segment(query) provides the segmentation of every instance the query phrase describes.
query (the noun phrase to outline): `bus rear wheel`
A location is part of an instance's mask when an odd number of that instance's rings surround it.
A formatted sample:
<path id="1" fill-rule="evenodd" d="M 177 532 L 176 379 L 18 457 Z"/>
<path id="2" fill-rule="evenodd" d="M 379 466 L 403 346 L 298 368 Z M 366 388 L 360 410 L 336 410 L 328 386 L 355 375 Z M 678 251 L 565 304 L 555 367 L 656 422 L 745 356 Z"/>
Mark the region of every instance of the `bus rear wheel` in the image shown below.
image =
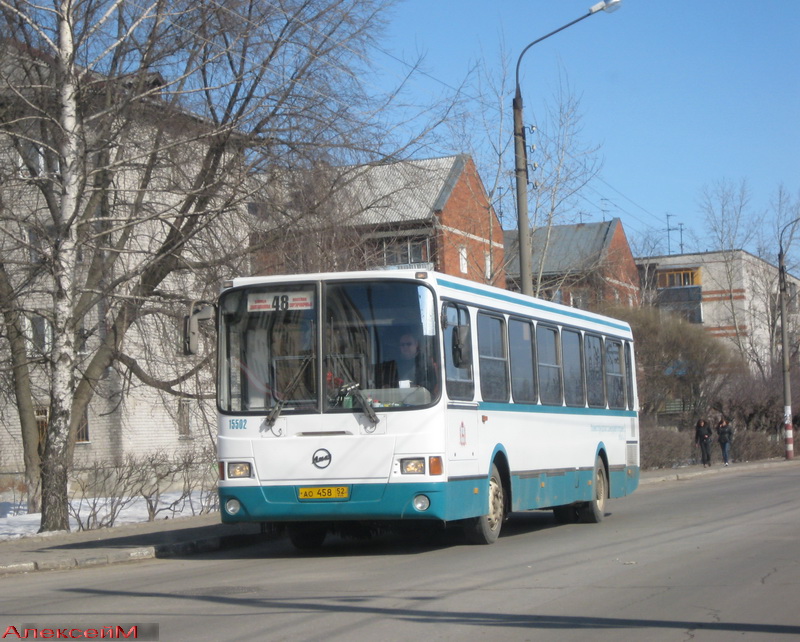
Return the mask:
<path id="1" fill-rule="evenodd" d="M 327 525 L 311 522 L 290 523 L 287 528 L 289 538 L 294 547 L 300 550 L 317 550 L 321 547 L 327 535 Z"/>
<path id="2" fill-rule="evenodd" d="M 489 480 L 488 514 L 467 520 L 465 527 L 465 533 L 469 543 L 482 545 L 495 543 L 499 536 L 505 516 L 505 499 L 502 479 L 496 466 L 493 463 Z"/>
<path id="3" fill-rule="evenodd" d="M 601 522 L 605 514 L 606 500 L 608 496 L 608 482 L 605 467 L 602 459 L 598 457 L 594 466 L 593 479 L 593 499 L 580 505 L 578 510 L 581 523 L 597 523 Z"/>

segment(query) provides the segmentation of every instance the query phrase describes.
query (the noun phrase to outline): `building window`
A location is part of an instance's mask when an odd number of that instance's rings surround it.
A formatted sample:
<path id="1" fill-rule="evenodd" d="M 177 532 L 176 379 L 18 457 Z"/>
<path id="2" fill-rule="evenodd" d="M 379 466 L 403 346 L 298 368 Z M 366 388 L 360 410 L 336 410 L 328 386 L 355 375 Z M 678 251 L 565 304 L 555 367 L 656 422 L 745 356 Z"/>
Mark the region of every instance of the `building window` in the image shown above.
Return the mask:
<path id="1" fill-rule="evenodd" d="M 26 333 L 29 343 L 28 349 L 30 357 L 38 357 L 49 356 L 53 343 L 53 328 L 49 321 L 44 317 L 35 313 L 28 317 L 24 317 L 24 322 L 27 327 Z"/>
<path id="2" fill-rule="evenodd" d="M 49 422 L 49 409 L 45 406 L 36 406 L 34 409 L 34 413 L 38 434 L 38 450 L 41 457 L 44 453 L 44 449 Z"/>
<path id="3" fill-rule="evenodd" d="M 673 270 L 666 270 L 658 272 L 657 279 L 658 288 L 669 288 L 693 286 L 701 284 L 699 270 L 695 269 L 677 269 Z"/>
<path id="4" fill-rule="evenodd" d="M 34 414 L 38 432 L 39 440 L 38 448 L 40 455 L 43 455 L 49 423 L 49 407 L 41 405 L 34 408 Z M 88 410 L 84 412 L 76 433 L 76 443 L 89 442 Z"/>
<path id="5" fill-rule="evenodd" d="M 190 402 L 187 398 L 178 400 L 177 419 L 178 437 L 186 438 L 191 437 L 190 406 Z"/>
<path id="6" fill-rule="evenodd" d="M 387 266 L 410 265 L 425 263 L 430 261 L 429 239 L 424 237 L 408 237 L 410 238 L 396 239 L 384 242 L 384 264 Z"/>
<path id="7" fill-rule="evenodd" d="M 466 246 L 460 246 L 458 251 L 459 257 L 459 268 L 461 273 L 466 274 L 468 273 L 467 252 Z"/>
<path id="8" fill-rule="evenodd" d="M 77 429 L 76 436 L 76 442 L 81 443 L 86 443 L 90 441 L 89 429 L 88 414 L 88 410 L 84 412 Z"/>

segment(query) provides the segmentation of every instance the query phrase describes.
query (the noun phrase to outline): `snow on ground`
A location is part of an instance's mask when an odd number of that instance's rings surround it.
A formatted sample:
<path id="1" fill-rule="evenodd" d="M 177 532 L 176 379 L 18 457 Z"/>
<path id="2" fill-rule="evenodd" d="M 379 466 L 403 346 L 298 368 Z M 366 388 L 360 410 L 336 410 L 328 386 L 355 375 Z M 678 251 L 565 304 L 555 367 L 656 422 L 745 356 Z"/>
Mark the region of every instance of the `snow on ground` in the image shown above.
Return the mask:
<path id="1" fill-rule="evenodd" d="M 41 513 L 27 514 L 25 503 L 18 498 L 4 493 L 0 495 L 0 541 L 20 538 L 35 535 L 39 529 L 41 520 Z M 129 523 L 147 522 L 149 518 L 147 504 L 143 498 L 132 499 L 122 510 L 114 521 L 114 526 Z M 164 510 L 157 515 L 156 519 L 169 518 L 199 514 L 201 502 L 195 497 L 193 502 L 178 502 L 175 509 Z M 158 506 L 163 509 L 180 498 L 181 493 L 164 493 Z M 73 532 L 79 529 L 77 520 L 70 516 L 70 527 Z M 82 511 L 81 518 L 85 520 L 86 511 Z"/>

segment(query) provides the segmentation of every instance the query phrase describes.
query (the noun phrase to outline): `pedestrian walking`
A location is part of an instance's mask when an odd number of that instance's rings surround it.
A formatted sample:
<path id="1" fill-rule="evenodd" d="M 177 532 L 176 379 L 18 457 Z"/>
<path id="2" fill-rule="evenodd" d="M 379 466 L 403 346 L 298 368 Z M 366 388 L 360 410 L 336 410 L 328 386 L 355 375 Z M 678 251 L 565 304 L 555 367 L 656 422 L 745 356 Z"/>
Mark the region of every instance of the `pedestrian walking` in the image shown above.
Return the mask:
<path id="1" fill-rule="evenodd" d="M 704 467 L 711 465 L 711 442 L 713 434 L 710 425 L 702 418 L 698 420 L 695 429 L 695 445 L 700 448 L 702 461 Z"/>
<path id="2" fill-rule="evenodd" d="M 733 437 L 733 430 L 725 418 L 721 418 L 716 430 L 717 434 L 718 442 L 720 444 L 724 466 L 729 466 L 731 444 Z"/>

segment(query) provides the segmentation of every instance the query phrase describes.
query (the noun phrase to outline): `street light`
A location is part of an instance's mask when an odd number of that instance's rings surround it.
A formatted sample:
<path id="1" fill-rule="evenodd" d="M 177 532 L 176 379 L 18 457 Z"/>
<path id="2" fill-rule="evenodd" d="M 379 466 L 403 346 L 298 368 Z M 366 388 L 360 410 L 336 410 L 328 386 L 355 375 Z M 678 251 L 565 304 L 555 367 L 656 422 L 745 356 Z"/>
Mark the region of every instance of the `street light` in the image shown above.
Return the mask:
<path id="1" fill-rule="evenodd" d="M 781 336 L 784 398 L 785 459 L 793 460 L 793 433 L 790 370 L 790 364 L 788 342 L 788 323 L 786 305 L 786 277 L 785 258 L 783 246 L 783 235 L 789 227 L 794 227 L 800 220 L 800 217 L 787 224 L 782 230 L 779 237 L 779 253 L 778 257 L 779 267 L 779 296 L 781 319 Z"/>
<path id="2" fill-rule="evenodd" d="M 519 81 L 519 71 L 522 58 L 527 51 L 536 44 L 600 11 L 611 12 L 619 8 L 622 0 L 603 0 L 591 7 L 586 14 L 532 42 L 524 48 L 517 61 L 515 78 L 516 82 L 515 95 L 512 103 L 515 147 L 515 163 L 516 191 L 519 243 L 519 263 L 521 286 L 521 291 L 529 296 L 533 296 L 531 258 L 531 239 L 528 215 L 527 190 L 527 154 L 523 124 L 523 105 Z"/>

